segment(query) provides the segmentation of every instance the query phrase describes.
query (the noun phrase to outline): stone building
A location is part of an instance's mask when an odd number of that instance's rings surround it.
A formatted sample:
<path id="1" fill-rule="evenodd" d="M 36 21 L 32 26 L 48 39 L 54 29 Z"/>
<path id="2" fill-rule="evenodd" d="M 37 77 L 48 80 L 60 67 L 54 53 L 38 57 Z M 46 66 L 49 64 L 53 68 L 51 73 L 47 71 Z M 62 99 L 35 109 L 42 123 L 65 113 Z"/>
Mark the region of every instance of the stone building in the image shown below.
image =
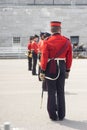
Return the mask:
<path id="1" fill-rule="evenodd" d="M 83 45 L 87 46 L 87 35 L 86 37 L 87 31 L 87 1 L 85 0 L 60 0 L 0 0 L 0 57 L 12 57 L 22 58 L 26 57 L 25 54 L 25 53 L 27 49 L 27 45 L 29 37 L 30 36 L 35 34 L 39 35 L 40 33 L 40 31 L 45 31 L 50 32 L 50 27 L 49 25 L 50 21 L 55 20 L 61 21 L 62 23 L 62 34 L 67 36 L 68 37 L 79 36 L 79 44 L 85 44 Z"/>

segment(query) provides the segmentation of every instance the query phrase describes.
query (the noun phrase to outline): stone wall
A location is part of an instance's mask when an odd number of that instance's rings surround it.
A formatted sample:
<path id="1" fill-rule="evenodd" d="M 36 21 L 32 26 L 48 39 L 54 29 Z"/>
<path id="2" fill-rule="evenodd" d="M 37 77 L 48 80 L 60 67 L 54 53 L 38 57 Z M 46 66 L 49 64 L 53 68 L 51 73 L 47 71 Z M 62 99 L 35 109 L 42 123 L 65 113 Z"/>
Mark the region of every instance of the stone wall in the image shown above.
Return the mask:
<path id="1" fill-rule="evenodd" d="M 39 36 L 40 31 L 46 31 L 50 32 L 50 28 L 49 24 L 51 20 L 58 20 L 62 22 L 62 31 L 63 35 L 67 35 L 69 37 L 72 35 L 79 35 L 80 37 L 80 43 L 84 42 L 86 45 L 87 38 L 86 33 L 87 35 L 87 22 L 86 24 L 87 18 L 87 8 L 86 6 L 82 7 L 68 6 L 64 7 L 60 6 L 61 7 L 53 6 L 30 6 L 12 7 L 11 6 L 9 7 L 0 8 L 0 46 L 6 46 L 13 45 L 12 40 L 13 37 L 21 37 L 21 43 L 22 45 L 26 45 L 27 42 L 30 35 L 38 34 Z"/>
<path id="2" fill-rule="evenodd" d="M 19 47 L 17 48 L 24 47 L 26 52 L 28 40 L 30 36 L 35 34 L 39 35 L 40 33 L 40 31 L 45 31 L 50 32 L 50 21 L 55 20 L 61 21 L 62 23 L 62 35 L 64 35 L 70 38 L 70 36 L 79 36 L 79 44 L 85 44 L 87 47 L 87 6 L 74 6 L 76 5 L 68 6 L 41 6 L 36 5 L 38 6 L 1 6 L 0 9 L 0 47 L 10 47 L 14 48 L 15 46 Z M 20 43 L 17 44 L 13 43 L 13 37 L 20 37 Z"/>
<path id="3" fill-rule="evenodd" d="M 87 4 L 87 0 L 0 0 L 0 4 L 14 5 L 23 5 L 36 4 L 46 4 L 44 5 L 48 4 L 46 5 L 51 4 L 58 4 L 61 5 L 59 4 L 63 5 L 67 5 L 70 4 L 68 5 L 73 4 L 77 4 L 75 5 L 81 4 L 79 5 Z"/>

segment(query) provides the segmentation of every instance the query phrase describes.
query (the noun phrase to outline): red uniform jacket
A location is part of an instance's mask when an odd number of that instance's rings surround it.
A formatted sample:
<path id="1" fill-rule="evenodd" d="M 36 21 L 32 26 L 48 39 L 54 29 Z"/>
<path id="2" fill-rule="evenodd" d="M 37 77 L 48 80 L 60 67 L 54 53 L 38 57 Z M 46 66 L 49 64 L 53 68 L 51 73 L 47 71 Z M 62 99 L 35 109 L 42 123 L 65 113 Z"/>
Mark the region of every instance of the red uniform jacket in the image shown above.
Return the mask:
<path id="1" fill-rule="evenodd" d="M 38 51 L 38 43 L 34 42 L 33 42 L 31 46 L 31 50 L 35 52 L 37 55 Z"/>
<path id="2" fill-rule="evenodd" d="M 41 53 L 42 52 L 43 44 L 43 40 L 39 40 L 41 41 L 38 43 L 38 52 Z"/>
<path id="3" fill-rule="evenodd" d="M 28 47 L 27 45 L 28 50 L 32 51 L 31 50 L 32 46 L 31 48 L 32 44 L 32 43 L 28 43 Z"/>
<path id="4" fill-rule="evenodd" d="M 64 46 L 65 43 L 66 45 L 66 41 L 68 45 L 67 46 L 67 47 L 62 54 L 58 57 L 55 58 L 64 58 L 65 58 L 66 64 L 66 70 L 70 70 L 72 62 L 72 47 L 69 39 L 59 34 L 55 34 L 51 36 L 46 40 L 44 40 L 43 49 L 41 59 L 41 68 L 42 70 L 46 70 L 47 63 L 49 58 L 54 58 L 56 57 L 55 56 L 60 49 Z"/>

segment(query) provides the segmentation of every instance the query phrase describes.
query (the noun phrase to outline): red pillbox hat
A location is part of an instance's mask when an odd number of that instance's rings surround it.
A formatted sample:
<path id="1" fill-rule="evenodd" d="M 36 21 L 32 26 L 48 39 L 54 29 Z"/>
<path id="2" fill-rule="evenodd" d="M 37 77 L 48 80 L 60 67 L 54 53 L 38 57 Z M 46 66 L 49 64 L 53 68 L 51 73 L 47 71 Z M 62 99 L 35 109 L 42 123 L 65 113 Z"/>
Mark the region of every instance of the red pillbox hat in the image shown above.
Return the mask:
<path id="1" fill-rule="evenodd" d="M 61 26 L 61 22 L 57 21 L 51 21 L 50 24 L 50 26 Z"/>

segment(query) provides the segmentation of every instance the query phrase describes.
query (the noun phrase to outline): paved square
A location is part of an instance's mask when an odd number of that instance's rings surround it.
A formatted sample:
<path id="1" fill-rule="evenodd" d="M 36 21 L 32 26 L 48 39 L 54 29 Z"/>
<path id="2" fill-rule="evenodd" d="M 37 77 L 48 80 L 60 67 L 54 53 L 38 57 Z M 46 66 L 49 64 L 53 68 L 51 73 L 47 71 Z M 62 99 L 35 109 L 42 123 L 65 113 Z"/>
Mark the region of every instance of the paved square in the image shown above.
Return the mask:
<path id="1" fill-rule="evenodd" d="M 87 60 L 85 59 L 75 59 L 73 60 L 72 69 L 70 73 L 70 76 L 68 80 L 66 80 L 65 92 L 66 96 L 66 116 L 65 120 L 60 122 L 60 121 L 53 122 L 49 119 L 48 114 L 46 109 L 47 97 L 47 93 L 44 93 L 43 103 L 42 105 L 42 109 L 40 109 L 41 97 L 41 82 L 38 81 L 38 77 L 36 76 L 32 76 L 31 72 L 27 70 L 27 59 L 20 59 L 16 60 L 0 60 L 0 128 L 2 129 L 4 123 L 6 122 L 10 122 L 12 127 L 16 130 L 20 129 L 23 130 L 87 130 L 87 79 Z"/>

